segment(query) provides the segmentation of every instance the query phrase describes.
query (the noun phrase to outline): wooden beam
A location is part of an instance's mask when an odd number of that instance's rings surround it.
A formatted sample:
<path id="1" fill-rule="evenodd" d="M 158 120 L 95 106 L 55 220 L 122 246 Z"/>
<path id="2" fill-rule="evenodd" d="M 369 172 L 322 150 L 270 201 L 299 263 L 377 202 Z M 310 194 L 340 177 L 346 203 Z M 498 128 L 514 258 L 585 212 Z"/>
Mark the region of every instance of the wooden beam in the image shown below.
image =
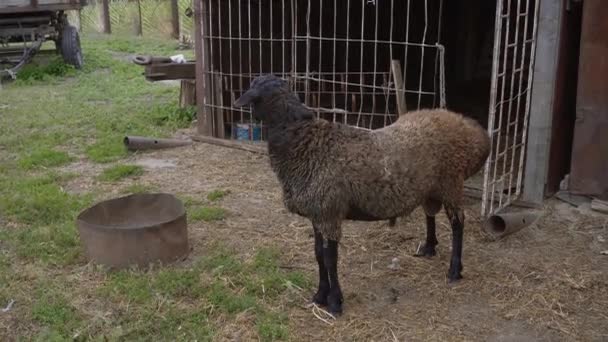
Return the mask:
<path id="1" fill-rule="evenodd" d="M 179 19 L 179 11 L 178 0 L 171 0 L 171 4 L 172 24 L 172 37 L 175 39 L 179 39 L 180 34 Z"/>
<path id="2" fill-rule="evenodd" d="M 101 21 L 102 19 L 103 29 L 103 33 L 110 34 L 111 34 L 110 10 L 109 3 L 110 0 L 102 0 Z"/>
<path id="3" fill-rule="evenodd" d="M 194 1 L 195 45 L 195 55 L 196 63 L 195 67 L 196 79 L 197 117 L 197 134 L 208 136 L 213 136 L 213 115 L 211 110 L 205 105 L 213 103 L 210 84 L 211 78 L 209 71 L 210 67 L 210 56 L 206 38 L 208 27 L 207 22 L 209 15 L 206 1 Z"/>
<path id="4" fill-rule="evenodd" d="M 535 57 L 533 70 L 534 76 L 532 84 L 528 131 L 527 135 L 526 158 L 522 199 L 532 203 L 543 203 L 546 183 L 548 174 L 549 150 L 551 135 L 557 67 L 559 40 L 564 2 L 560 0 L 542 0 L 539 5 Z"/>
<path id="5" fill-rule="evenodd" d="M 265 143 L 253 145 L 245 142 L 226 139 L 221 139 L 208 136 L 198 135 L 192 135 L 191 139 L 195 141 L 200 142 L 221 146 L 231 148 L 238 149 L 250 152 L 259 154 L 268 155 L 267 148 Z"/>
<path id="6" fill-rule="evenodd" d="M 407 112 L 407 108 L 405 98 L 405 87 L 403 79 L 401 66 L 399 60 L 391 60 L 391 70 L 393 75 L 393 79 L 395 84 L 397 104 L 398 114 L 401 116 Z"/>

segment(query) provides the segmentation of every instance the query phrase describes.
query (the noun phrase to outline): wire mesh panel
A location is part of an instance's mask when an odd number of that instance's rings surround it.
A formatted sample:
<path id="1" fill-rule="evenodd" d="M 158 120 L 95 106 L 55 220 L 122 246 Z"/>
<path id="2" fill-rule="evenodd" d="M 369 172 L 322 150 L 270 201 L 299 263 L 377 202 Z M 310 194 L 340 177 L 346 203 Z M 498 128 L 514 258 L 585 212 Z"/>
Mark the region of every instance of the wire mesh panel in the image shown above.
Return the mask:
<path id="1" fill-rule="evenodd" d="M 318 116 L 363 128 L 374 129 L 391 124 L 401 112 L 417 108 L 444 106 L 443 48 L 439 43 L 441 24 L 442 1 L 365 1 L 355 0 L 339 1 L 310 0 L 296 3 L 294 78 L 303 82 L 303 90 L 305 103 L 314 109 Z"/>
<path id="2" fill-rule="evenodd" d="M 443 47 L 439 44 L 442 0 L 386 0 L 382 1 L 358 0 L 331 1 L 327 0 L 203 0 L 203 41 L 209 56 L 209 63 L 205 67 L 207 95 L 203 102 L 203 109 L 213 116 L 213 135 L 247 141 L 264 141 L 267 134 L 263 123 L 253 121 L 248 108 L 236 108 L 231 105 L 246 89 L 253 78 L 260 74 L 271 73 L 288 79 L 293 90 L 319 117 L 368 129 L 383 127 L 394 121 L 400 112 L 425 107 L 445 107 L 444 56 Z"/>
<path id="3" fill-rule="evenodd" d="M 491 153 L 485 165 L 482 207 L 482 215 L 488 215 L 496 212 L 512 203 L 521 193 L 530 101 L 530 89 L 532 82 L 532 65 L 534 60 L 538 4 L 536 0 L 497 0 L 493 61 L 492 81 L 488 123 L 488 129 L 492 143 Z"/>

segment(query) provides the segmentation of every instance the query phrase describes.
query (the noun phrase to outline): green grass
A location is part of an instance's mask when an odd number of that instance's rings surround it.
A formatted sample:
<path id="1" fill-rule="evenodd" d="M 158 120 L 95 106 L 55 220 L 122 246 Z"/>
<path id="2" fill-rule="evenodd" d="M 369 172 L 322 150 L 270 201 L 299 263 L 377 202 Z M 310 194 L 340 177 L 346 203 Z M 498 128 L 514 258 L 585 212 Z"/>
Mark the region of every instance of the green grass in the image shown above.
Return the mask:
<path id="1" fill-rule="evenodd" d="M 121 140 L 116 136 L 111 136 L 88 146 L 85 151 L 87 157 L 92 161 L 99 163 L 106 163 L 114 161 L 126 156 L 127 156 L 127 151 L 124 146 Z"/>
<path id="2" fill-rule="evenodd" d="M 38 289 L 31 311 L 31 316 L 33 320 L 51 329 L 46 334 L 45 338 L 53 337 L 62 339 L 70 337 L 70 333 L 79 325 L 81 318 L 77 311 L 69 302 L 65 295 L 58 290 L 54 290 L 49 291 L 49 287 Z"/>
<path id="3" fill-rule="evenodd" d="M 125 135 L 168 137 L 178 128 L 188 126 L 195 117 L 193 108 L 178 109 L 179 88 L 145 81 L 142 67 L 126 61 L 127 52 L 167 56 L 179 53 L 176 43 L 151 39 L 83 35 L 81 39 L 86 64 L 81 71 L 65 65 L 57 58 L 45 59 L 39 56 L 19 74 L 17 81 L 4 84 L 0 98 L 0 274 L 0 306 L 12 299 L 16 301 L 10 315 L 11 330 L 0 330 L 1 340 L 67 341 L 78 335 L 78 340 L 186 340 L 211 341 L 224 324 L 234 320 L 243 312 L 254 316 L 247 329 L 264 341 L 290 339 L 289 323 L 276 307 L 285 307 L 294 288 L 310 289 L 310 281 L 302 273 L 285 271 L 279 267 L 280 252 L 270 249 L 260 249 L 252 256 L 243 256 L 240 251 L 216 246 L 205 246 L 202 259 L 193 254 L 190 262 L 141 270 L 110 271 L 87 264 L 75 224 L 76 215 L 95 201 L 107 197 L 107 185 L 89 181 L 89 175 L 78 170 L 64 174 L 58 168 L 75 160 L 84 160 L 88 163 L 112 163 L 118 166 L 106 166 L 98 179 L 111 182 L 139 175 L 144 171 L 140 167 L 126 164 L 124 160 L 129 155 L 122 142 Z M 230 192 L 218 188 L 197 199 L 184 197 L 190 220 L 216 221 L 229 219 L 229 214 L 220 204 Z M 137 193 L 157 190 L 153 186 L 134 181 L 117 191 L 124 193 Z"/>
<path id="4" fill-rule="evenodd" d="M 148 193 L 157 191 L 156 187 L 152 185 L 146 184 L 135 183 L 128 186 L 121 190 L 121 193 L 126 194 L 133 194 Z"/>
<path id="5" fill-rule="evenodd" d="M 132 165 L 124 164 L 122 165 L 117 165 L 103 170 L 103 171 L 99 178 L 103 181 L 109 182 L 113 182 L 118 181 L 125 178 L 131 177 L 135 177 L 143 175 L 144 171 L 143 167 L 136 165 Z"/>
<path id="6" fill-rule="evenodd" d="M 231 192 L 227 190 L 221 190 L 217 189 L 219 190 L 215 190 L 207 194 L 207 199 L 212 202 L 218 201 L 222 199 Z"/>
<path id="7" fill-rule="evenodd" d="M 288 321 L 285 316 L 274 312 L 271 306 L 273 300 L 290 289 L 289 285 L 297 282 L 300 287 L 308 287 L 312 284 L 298 272 L 287 272 L 279 268 L 279 254 L 277 250 L 264 248 L 259 250 L 251 259 L 243 260 L 236 258 L 233 251 L 218 245 L 208 247 L 208 256 L 198 260 L 191 268 L 163 268 L 145 271 L 124 270 L 110 273 L 99 293 L 115 303 L 128 303 L 136 311 L 127 320 L 135 319 L 140 324 L 143 318 L 156 317 L 159 303 L 168 308 L 168 314 L 163 314 L 167 331 L 177 328 L 170 323 L 176 321 L 192 324 L 191 329 L 195 330 L 196 326 L 195 322 L 203 322 L 197 334 L 204 336 L 214 330 L 208 321 L 210 312 L 217 314 L 221 313 L 232 316 L 247 311 L 254 312 L 256 319 L 255 328 L 261 339 L 265 341 L 288 339 L 289 334 Z M 142 328 L 134 328 L 139 332 L 129 337 L 138 338 L 150 335 Z M 177 303 L 187 303 L 192 304 L 179 308 L 179 314 L 172 310 L 177 307 Z M 158 327 L 147 327 L 154 331 L 158 331 Z M 254 283 L 259 289 L 249 288 Z M 262 292 L 262 283 L 267 287 Z M 171 318 L 172 314 L 177 314 L 177 318 Z M 160 336 L 162 332 L 156 332 L 156 337 Z"/>
<path id="8" fill-rule="evenodd" d="M 61 223 L 74 218 L 78 211 L 84 208 L 90 201 L 90 196 L 84 196 L 72 195 L 63 191 L 61 186 L 53 176 L 45 176 L 43 177 L 20 177 L 0 179 L 0 210 L 4 216 L 21 223 L 35 225 L 49 225 Z"/>
<path id="9" fill-rule="evenodd" d="M 273 313 L 264 313 L 259 315 L 256 321 L 257 330 L 262 341 L 269 341 L 286 340 L 289 336 L 287 325 L 288 320 L 286 316 L 284 315 Z"/>
<path id="10" fill-rule="evenodd" d="M 209 222 L 223 220 L 226 215 L 226 210 L 222 208 L 218 207 L 211 207 L 203 206 L 201 207 L 194 208 L 188 212 L 188 217 L 191 222 L 203 221 Z"/>
<path id="11" fill-rule="evenodd" d="M 70 162 L 74 159 L 68 155 L 68 153 L 62 151 L 58 151 L 46 148 L 39 148 L 28 153 L 19 160 L 19 165 L 24 169 L 28 170 L 41 167 L 46 168 L 60 166 Z"/>

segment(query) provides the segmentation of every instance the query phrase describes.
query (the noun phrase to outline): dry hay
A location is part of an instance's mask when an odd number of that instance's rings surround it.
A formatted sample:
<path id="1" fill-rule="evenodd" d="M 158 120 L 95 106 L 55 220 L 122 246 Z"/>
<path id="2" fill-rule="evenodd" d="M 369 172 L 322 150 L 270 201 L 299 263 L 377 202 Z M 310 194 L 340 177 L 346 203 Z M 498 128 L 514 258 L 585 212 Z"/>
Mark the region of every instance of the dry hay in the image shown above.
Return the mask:
<path id="1" fill-rule="evenodd" d="M 479 201 L 469 200 L 466 209 L 463 280 L 451 286 L 446 283 L 446 272 L 449 264 L 451 235 L 444 213 L 438 216 L 438 255 L 431 259 L 412 257 L 425 233 L 424 216 L 418 209 L 410 217 L 399 219 L 396 227 L 387 227 L 386 222 L 370 223 L 345 222 L 339 265 L 345 301 L 345 313 L 336 321 L 308 303 L 314 289 L 296 292 L 282 299 L 296 341 L 322 339 L 356 341 L 513 340 L 571 341 L 575 340 L 598 341 L 608 339 L 608 265 L 606 257 L 599 254 L 601 248 L 608 249 L 597 240 L 598 234 L 608 238 L 607 217 L 594 216 L 551 200 L 543 217 L 535 224 L 501 241 L 491 242 L 481 231 L 479 220 Z M 271 245 L 280 248 L 282 267 L 301 270 L 316 281 L 316 269 L 310 223 L 289 213 L 283 208 L 279 186 L 264 156 L 205 144 L 136 155 L 133 159 L 150 157 L 176 160 L 177 168 L 149 171 L 137 182 L 154 185 L 164 191 L 204 198 L 207 192 L 217 189 L 231 190 L 221 203 L 229 212 L 227 219 L 221 222 L 191 224 L 190 235 L 193 247 L 191 259 L 204 255 L 206 245 L 219 241 L 237 249 L 243 256 L 252 255 L 258 247 Z M 219 340 L 251 340 L 251 316 L 244 312 L 237 320 L 223 322 Z M 126 186 L 132 181 L 127 180 L 118 186 L 108 185 L 114 189 Z M 397 267 L 389 267 L 395 257 Z"/>

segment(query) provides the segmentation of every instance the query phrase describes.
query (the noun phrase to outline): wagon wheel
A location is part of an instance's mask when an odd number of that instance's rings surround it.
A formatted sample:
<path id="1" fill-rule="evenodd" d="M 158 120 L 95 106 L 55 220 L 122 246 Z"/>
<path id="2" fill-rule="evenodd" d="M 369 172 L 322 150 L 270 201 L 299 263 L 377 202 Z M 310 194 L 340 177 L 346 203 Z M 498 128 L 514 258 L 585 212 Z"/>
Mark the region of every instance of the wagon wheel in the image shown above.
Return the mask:
<path id="1" fill-rule="evenodd" d="M 78 69 L 82 67 L 84 63 L 81 48 L 79 35 L 77 30 L 74 26 L 70 25 L 65 25 L 62 30 L 61 39 L 57 43 L 60 47 L 61 53 L 65 62 L 72 65 Z"/>

